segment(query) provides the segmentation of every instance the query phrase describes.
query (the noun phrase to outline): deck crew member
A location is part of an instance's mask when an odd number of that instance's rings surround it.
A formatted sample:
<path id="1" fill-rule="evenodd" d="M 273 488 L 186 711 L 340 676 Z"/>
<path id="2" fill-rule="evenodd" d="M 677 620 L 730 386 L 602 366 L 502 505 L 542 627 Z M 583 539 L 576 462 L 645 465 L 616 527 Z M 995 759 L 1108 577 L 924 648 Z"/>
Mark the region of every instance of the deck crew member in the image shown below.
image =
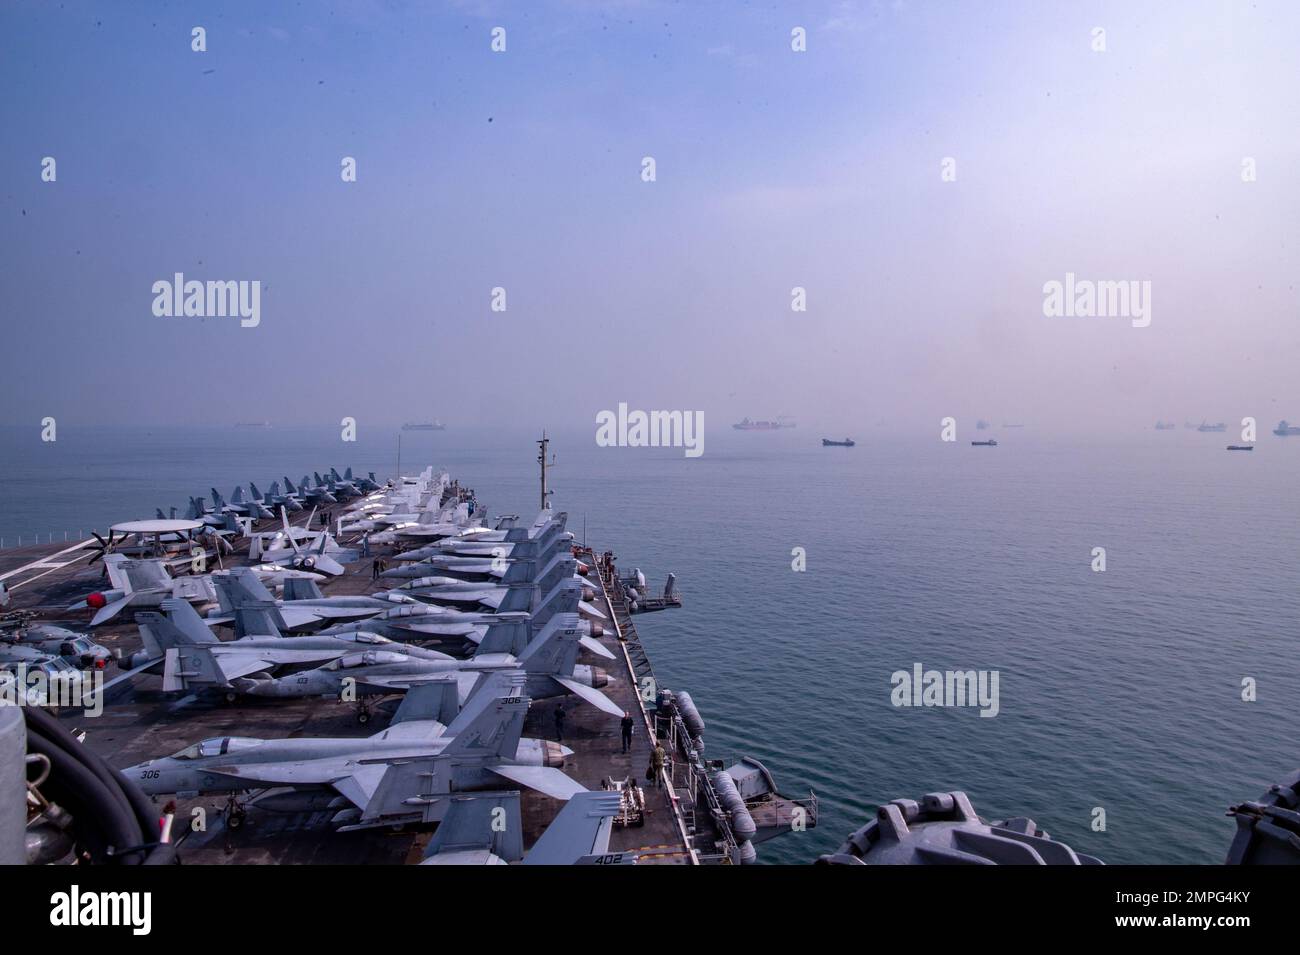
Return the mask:
<path id="1" fill-rule="evenodd" d="M 667 755 L 661 743 L 657 741 L 654 749 L 651 755 L 651 763 L 650 767 L 651 771 L 653 785 L 658 789 L 661 785 L 661 775 L 665 765 Z"/>
<path id="2" fill-rule="evenodd" d="M 634 721 L 628 711 L 624 711 L 621 723 L 622 747 L 622 752 L 625 754 L 630 751 L 634 725 Z"/>

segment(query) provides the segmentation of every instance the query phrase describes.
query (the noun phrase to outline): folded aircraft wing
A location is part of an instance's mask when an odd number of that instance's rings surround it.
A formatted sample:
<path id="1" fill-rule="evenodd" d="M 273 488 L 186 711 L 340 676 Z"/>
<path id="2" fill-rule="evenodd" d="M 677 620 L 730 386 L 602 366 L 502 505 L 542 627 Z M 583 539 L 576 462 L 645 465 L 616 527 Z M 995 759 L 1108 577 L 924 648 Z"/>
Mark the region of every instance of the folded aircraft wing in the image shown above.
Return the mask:
<path id="1" fill-rule="evenodd" d="M 608 714 L 622 717 L 623 710 L 599 690 L 572 679 L 556 676 L 551 676 L 568 691 Z"/>
<path id="2" fill-rule="evenodd" d="M 511 781 L 523 785 L 556 799 L 567 800 L 574 794 L 587 791 L 583 786 L 557 768 L 508 764 L 486 765 L 490 771 Z"/>

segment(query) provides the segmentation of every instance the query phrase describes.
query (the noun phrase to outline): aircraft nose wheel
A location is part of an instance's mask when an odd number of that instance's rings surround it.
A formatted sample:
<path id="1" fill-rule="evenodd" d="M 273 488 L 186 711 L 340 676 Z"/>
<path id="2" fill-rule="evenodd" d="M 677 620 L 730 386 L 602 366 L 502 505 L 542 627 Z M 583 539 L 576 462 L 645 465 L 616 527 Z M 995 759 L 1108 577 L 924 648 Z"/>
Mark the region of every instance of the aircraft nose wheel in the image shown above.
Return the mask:
<path id="1" fill-rule="evenodd" d="M 358 723 L 364 725 L 370 721 L 371 717 L 369 704 L 365 703 L 359 703 L 356 718 Z"/>
<path id="2" fill-rule="evenodd" d="M 232 795 L 227 801 L 226 812 L 226 824 L 228 829 L 235 830 L 242 828 L 246 820 L 246 810 L 242 804 Z"/>

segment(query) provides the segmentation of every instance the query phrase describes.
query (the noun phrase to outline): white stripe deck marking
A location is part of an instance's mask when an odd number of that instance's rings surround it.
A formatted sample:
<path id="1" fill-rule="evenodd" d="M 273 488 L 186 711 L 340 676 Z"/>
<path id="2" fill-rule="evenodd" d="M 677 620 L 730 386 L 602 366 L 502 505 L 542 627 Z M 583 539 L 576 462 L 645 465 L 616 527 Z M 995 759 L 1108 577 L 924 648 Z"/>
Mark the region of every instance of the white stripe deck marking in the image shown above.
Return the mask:
<path id="1" fill-rule="evenodd" d="M 87 540 L 73 545 L 65 549 L 37 560 L 1 575 L 0 581 L 5 581 L 16 575 L 34 570 L 44 570 L 44 572 L 28 578 L 8 587 L 11 591 L 43 577 L 52 572 L 93 556 L 93 552 L 87 551 L 73 558 L 62 563 L 53 563 L 54 559 L 68 555 L 84 548 L 91 541 Z"/>

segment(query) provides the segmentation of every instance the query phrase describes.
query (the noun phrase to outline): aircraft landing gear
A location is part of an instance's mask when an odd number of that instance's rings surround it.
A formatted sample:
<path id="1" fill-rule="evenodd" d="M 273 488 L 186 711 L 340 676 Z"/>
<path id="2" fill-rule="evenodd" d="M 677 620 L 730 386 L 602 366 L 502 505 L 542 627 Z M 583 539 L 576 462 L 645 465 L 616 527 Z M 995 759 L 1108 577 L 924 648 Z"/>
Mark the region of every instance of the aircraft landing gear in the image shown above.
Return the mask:
<path id="1" fill-rule="evenodd" d="M 236 795 L 231 794 L 228 798 L 225 810 L 227 828 L 231 830 L 236 830 L 242 827 L 246 820 L 246 810 L 242 803 L 237 799 Z"/>
<path id="2" fill-rule="evenodd" d="M 356 717 L 358 723 L 364 725 L 368 723 L 371 719 L 370 706 L 367 701 L 361 700 L 357 704 L 358 709 Z"/>

